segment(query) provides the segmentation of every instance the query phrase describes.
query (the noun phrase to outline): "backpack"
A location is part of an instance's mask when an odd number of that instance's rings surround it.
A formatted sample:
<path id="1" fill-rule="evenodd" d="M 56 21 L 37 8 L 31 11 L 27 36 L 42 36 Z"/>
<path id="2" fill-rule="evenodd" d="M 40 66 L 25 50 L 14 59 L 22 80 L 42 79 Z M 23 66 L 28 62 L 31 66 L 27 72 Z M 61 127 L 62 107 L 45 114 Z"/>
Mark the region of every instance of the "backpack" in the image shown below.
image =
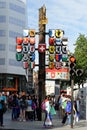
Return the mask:
<path id="1" fill-rule="evenodd" d="M 46 108 L 44 100 L 41 105 L 42 110 L 45 110 Z"/>
<path id="2" fill-rule="evenodd" d="M 71 102 L 68 102 L 66 106 L 66 111 L 67 113 L 71 113 Z"/>

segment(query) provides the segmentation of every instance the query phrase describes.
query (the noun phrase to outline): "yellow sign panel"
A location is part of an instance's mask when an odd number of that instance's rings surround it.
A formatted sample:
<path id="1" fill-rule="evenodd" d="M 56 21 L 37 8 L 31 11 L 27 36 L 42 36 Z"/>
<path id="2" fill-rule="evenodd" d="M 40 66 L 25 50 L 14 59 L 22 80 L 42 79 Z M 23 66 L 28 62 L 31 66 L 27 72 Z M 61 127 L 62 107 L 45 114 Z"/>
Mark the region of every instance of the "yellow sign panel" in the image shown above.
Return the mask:
<path id="1" fill-rule="evenodd" d="M 39 24 L 47 24 L 48 23 L 48 19 L 47 18 L 40 21 L 39 20 Z"/>

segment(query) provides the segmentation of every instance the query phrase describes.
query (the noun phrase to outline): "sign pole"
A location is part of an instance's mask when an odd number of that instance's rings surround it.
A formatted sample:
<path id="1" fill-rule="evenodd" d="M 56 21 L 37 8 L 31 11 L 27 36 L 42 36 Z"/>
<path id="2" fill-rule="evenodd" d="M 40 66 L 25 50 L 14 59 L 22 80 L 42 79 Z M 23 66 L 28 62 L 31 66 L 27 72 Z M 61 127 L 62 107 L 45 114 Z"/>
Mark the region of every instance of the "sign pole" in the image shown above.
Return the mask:
<path id="1" fill-rule="evenodd" d="M 43 98 L 44 100 L 45 94 L 45 52 L 41 52 L 43 53 L 39 52 L 39 67 L 38 78 L 39 92 L 39 96 L 38 94 L 39 98 L 39 119 L 41 122 L 42 118 L 42 114 L 41 105 Z M 45 28 L 46 24 L 44 24 L 41 22 L 40 21 L 44 21 L 42 20 L 46 19 L 46 10 L 45 6 L 41 7 L 39 10 L 39 44 L 45 44 Z"/>
<path id="2" fill-rule="evenodd" d="M 71 128 L 73 128 L 73 113 L 74 115 L 73 110 L 73 93 L 74 81 L 72 77 L 71 80 Z"/>

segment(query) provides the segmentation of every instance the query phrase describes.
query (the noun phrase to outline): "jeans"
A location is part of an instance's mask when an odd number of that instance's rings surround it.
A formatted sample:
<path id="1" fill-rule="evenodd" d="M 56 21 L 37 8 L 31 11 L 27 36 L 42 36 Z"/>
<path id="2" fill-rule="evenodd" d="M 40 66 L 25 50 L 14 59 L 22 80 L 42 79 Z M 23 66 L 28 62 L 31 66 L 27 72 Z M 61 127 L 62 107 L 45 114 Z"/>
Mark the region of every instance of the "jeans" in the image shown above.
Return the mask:
<path id="1" fill-rule="evenodd" d="M 12 120 L 15 120 L 13 119 L 17 120 L 17 109 L 18 108 L 14 107 L 12 109 Z"/>
<path id="2" fill-rule="evenodd" d="M 68 120 L 68 125 L 71 125 L 71 114 L 68 114 L 67 118 Z"/>

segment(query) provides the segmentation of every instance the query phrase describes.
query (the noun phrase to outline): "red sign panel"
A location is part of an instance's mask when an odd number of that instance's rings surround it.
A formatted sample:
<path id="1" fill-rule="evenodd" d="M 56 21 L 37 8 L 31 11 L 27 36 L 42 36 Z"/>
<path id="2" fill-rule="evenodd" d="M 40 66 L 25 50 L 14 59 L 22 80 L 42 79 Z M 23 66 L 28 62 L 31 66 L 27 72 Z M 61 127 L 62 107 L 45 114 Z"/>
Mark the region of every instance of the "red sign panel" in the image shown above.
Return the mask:
<path id="1" fill-rule="evenodd" d="M 46 48 L 46 44 L 39 44 L 38 49 L 39 52 L 41 53 L 45 52 Z"/>

